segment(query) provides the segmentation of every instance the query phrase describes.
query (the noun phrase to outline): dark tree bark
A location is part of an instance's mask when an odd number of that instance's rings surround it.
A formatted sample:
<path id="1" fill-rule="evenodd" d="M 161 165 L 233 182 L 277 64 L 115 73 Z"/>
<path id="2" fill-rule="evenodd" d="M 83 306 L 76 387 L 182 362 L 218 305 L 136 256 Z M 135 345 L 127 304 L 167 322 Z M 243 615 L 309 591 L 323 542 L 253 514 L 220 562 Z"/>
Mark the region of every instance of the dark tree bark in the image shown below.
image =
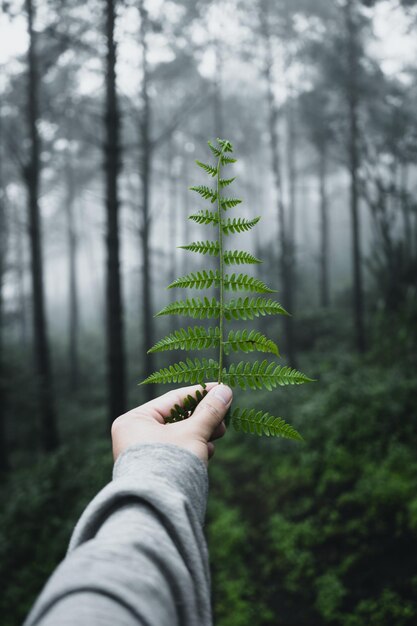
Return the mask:
<path id="1" fill-rule="evenodd" d="M 278 112 L 273 92 L 273 78 L 272 74 L 273 58 L 267 8 L 265 4 L 260 3 L 260 23 L 265 52 L 264 70 L 263 70 L 266 86 L 268 114 L 268 127 L 271 147 L 272 167 L 277 200 L 277 208 L 279 232 L 280 258 L 280 270 L 284 305 L 291 313 L 293 302 L 293 294 L 291 280 L 291 257 L 288 240 L 285 210 L 283 195 L 280 155 L 279 147 L 280 141 L 277 128 L 278 122 Z M 292 316 L 284 316 L 285 345 L 289 363 L 296 368 L 296 356 Z"/>
<path id="2" fill-rule="evenodd" d="M 176 181 L 174 164 L 175 150 L 173 137 L 171 136 L 169 140 L 167 153 L 168 163 L 168 207 L 169 215 L 168 219 L 170 244 L 169 261 L 169 283 L 172 283 L 177 277 L 177 265 L 176 261 L 177 251 L 176 247 L 177 243 L 177 181 Z M 171 316 L 170 323 L 172 331 L 175 329 L 175 320 L 174 316 Z M 170 290 L 171 301 L 175 300 L 175 290 Z"/>
<path id="3" fill-rule="evenodd" d="M 182 188 L 181 200 L 183 208 L 183 226 L 184 230 L 183 232 L 184 240 L 182 245 L 190 244 L 190 230 L 189 226 L 190 222 L 189 218 L 190 212 L 190 204 L 189 199 L 190 193 L 189 189 L 190 184 L 189 179 L 188 153 L 184 150 L 182 164 L 182 173 L 181 190 Z M 187 273 L 187 256 L 184 250 L 182 255 L 183 263 L 183 273 Z"/>
<path id="4" fill-rule="evenodd" d="M 4 365 L 5 364 L 3 339 L 4 333 L 4 318 L 3 313 L 4 309 L 3 302 L 3 289 L 6 265 L 7 227 L 5 204 L 5 200 L 2 171 L 2 161 L 3 155 L 0 151 L 0 474 L 7 471 L 9 467 L 7 442 L 6 437 L 6 391 L 4 377 L 5 370 Z M 1 125 L 2 121 L 0 118 L 0 147 L 1 145 Z"/>
<path id="5" fill-rule="evenodd" d="M 29 232 L 31 255 L 31 270 L 33 301 L 34 348 L 39 387 L 41 418 L 41 435 L 43 448 L 47 451 L 53 451 L 58 445 L 58 434 L 56 413 L 54 403 L 53 385 L 52 374 L 45 308 L 44 275 L 42 251 L 41 221 L 38 201 L 41 166 L 40 161 L 41 146 L 37 126 L 39 116 L 38 105 L 38 84 L 39 80 L 37 64 L 36 47 L 36 34 L 34 28 L 35 9 L 33 0 L 26 0 L 29 42 L 28 53 L 28 71 L 27 114 L 29 130 L 30 156 L 26 171 L 26 180 L 28 192 Z"/>
<path id="6" fill-rule="evenodd" d="M 126 408 L 124 331 L 123 309 L 121 287 L 119 219 L 120 206 L 119 202 L 118 181 L 120 166 L 120 147 L 119 143 L 120 121 L 116 84 L 116 58 L 115 25 L 116 19 L 115 0 L 106 0 L 106 31 L 107 47 L 106 70 L 106 101 L 105 124 L 106 135 L 105 154 L 106 206 L 106 237 L 107 255 L 106 300 L 107 354 L 109 406 L 109 416 L 110 424 L 119 415 L 125 412 Z"/>
<path id="7" fill-rule="evenodd" d="M 404 245 L 407 258 L 411 258 L 413 253 L 412 236 L 413 232 L 412 227 L 412 219 L 409 199 L 408 184 L 408 177 L 409 171 L 408 164 L 403 162 L 400 167 L 400 203 L 403 216 Z"/>
<path id="8" fill-rule="evenodd" d="M 358 141 L 359 137 L 358 120 L 359 97 L 358 90 L 358 52 L 357 29 L 355 22 L 355 0 L 346 0 L 345 13 L 347 40 L 347 94 L 349 133 L 348 157 L 350 180 L 350 205 L 352 229 L 353 292 L 353 308 L 356 348 L 362 353 L 366 350 L 364 315 L 363 273 L 362 268 L 360 232 L 359 203 L 359 179 L 358 174 L 360 163 L 360 158 Z"/>
<path id="9" fill-rule="evenodd" d="M 153 317 L 151 297 L 151 270 L 150 247 L 150 228 L 151 224 L 150 209 L 150 190 L 152 159 L 152 146 L 150 137 L 151 117 L 149 94 L 149 77 L 148 56 L 147 35 L 149 26 L 147 12 L 143 2 L 140 3 L 140 41 L 143 78 L 142 79 L 142 111 L 140 127 L 141 147 L 141 167 L 140 172 L 142 195 L 141 201 L 142 217 L 140 232 L 142 259 L 142 299 L 141 303 L 144 357 L 144 378 L 148 377 L 154 370 L 154 355 L 148 353 L 145 357 L 146 347 L 153 346 Z M 150 385 L 146 385 L 144 390 L 146 399 L 150 400 L 154 397 L 155 391 Z"/>
<path id="10" fill-rule="evenodd" d="M 320 278 L 319 282 L 320 304 L 323 308 L 328 308 L 330 304 L 329 264 L 329 224 L 328 211 L 327 188 L 327 153 L 326 146 L 322 145 L 320 149 L 319 158 L 319 177 L 320 199 Z"/>
<path id="11" fill-rule="evenodd" d="M 295 251 L 296 229 L 296 211 L 297 213 L 296 198 L 297 175 L 296 164 L 296 140 L 295 117 L 294 103 L 291 94 L 287 107 L 288 142 L 287 143 L 288 165 L 289 199 L 288 211 L 289 215 L 288 224 L 288 241 L 291 252 L 293 269 L 295 273 Z"/>
<path id="12" fill-rule="evenodd" d="M 79 306 L 76 265 L 77 255 L 77 236 L 74 209 L 75 195 L 75 185 L 73 164 L 71 161 L 67 166 L 67 191 L 65 205 L 67 224 L 68 266 L 69 303 L 68 344 L 69 382 L 69 387 L 72 392 L 76 392 L 79 385 Z"/>
<path id="13" fill-rule="evenodd" d="M 291 314 L 294 315 L 296 307 L 296 294 L 297 290 L 296 285 L 297 281 L 296 260 L 296 224 L 297 202 L 297 179 L 296 156 L 296 141 L 295 114 L 293 94 L 293 90 L 290 86 L 290 91 L 289 100 L 287 106 L 287 115 L 288 137 L 287 147 L 288 159 L 288 179 L 289 187 L 288 210 L 288 231 L 287 235 L 288 259 L 287 263 L 289 275 L 288 280 L 291 293 Z M 292 323 L 294 326 L 294 319 Z"/>
<path id="14" fill-rule="evenodd" d="M 23 230 L 23 225 L 19 220 L 20 207 L 14 205 L 13 216 L 14 214 L 13 224 L 16 240 L 16 255 L 15 260 L 17 287 L 18 291 L 19 311 L 18 317 L 19 321 L 20 340 L 23 347 L 28 347 L 30 342 L 30 332 L 28 319 L 27 302 L 25 286 L 25 273 L 26 259 L 25 240 Z"/>

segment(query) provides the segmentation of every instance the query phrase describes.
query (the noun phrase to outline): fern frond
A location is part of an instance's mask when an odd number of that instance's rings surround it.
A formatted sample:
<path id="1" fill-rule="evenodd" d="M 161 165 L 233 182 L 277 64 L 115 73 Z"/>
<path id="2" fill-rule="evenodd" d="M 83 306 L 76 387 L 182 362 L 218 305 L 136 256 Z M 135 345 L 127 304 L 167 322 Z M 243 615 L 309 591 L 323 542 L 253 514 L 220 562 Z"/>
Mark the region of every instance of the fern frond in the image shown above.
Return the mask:
<path id="1" fill-rule="evenodd" d="M 312 380 L 300 371 L 265 360 L 234 363 L 225 368 L 224 356 L 234 352 L 251 353 L 255 351 L 280 356 L 276 343 L 257 330 L 231 330 L 227 333 L 224 325 L 227 320 L 248 320 L 267 315 L 288 315 L 287 311 L 277 301 L 260 297 L 243 297 L 226 301 L 226 291 L 244 291 L 265 294 L 274 292 L 264 282 L 245 273 L 225 273 L 225 266 L 258 264 L 262 262 L 249 252 L 242 250 L 225 250 L 225 236 L 249 231 L 259 222 L 260 218 L 246 219 L 242 217 L 226 218 L 225 212 L 241 203 L 239 198 L 223 196 L 223 190 L 235 181 L 235 177 L 225 177 L 222 167 L 237 162 L 232 156 L 233 147 L 229 140 L 217 138 L 216 142 L 207 142 L 216 162 L 212 164 L 196 160 L 197 165 L 211 178 L 212 186 L 198 185 L 189 188 L 213 204 L 212 210 L 199 210 L 189 217 L 194 223 L 218 227 L 216 241 L 195 241 L 179 247 L 191 252 L 218 257 L 217 269 L 192 272 L 173 281 L 167 288 L 207 289 L 214 287 L 218 290 L 217 297 L 191 298 L 172 302 L 160 311 L 156 316 L 181 315 L 201 320 L 215 319 L 213 327 L 193 326 L 173 331 L 150 348 L 149 353 L 157 353 L 172 350 L 204 350 L 210 348 L 217 348 L 218 360 L 202 358 L 188 358 L 154 372 L 141 383 L 200 383 L 203 388 L 174 406 L 164 421 L 174 422 L 189 418 L 207 391 L 204 384 L 204 380 L 217 380 L 233 387 L 239 386 L 243 389 L 273 389 L 279 386 L 304 384 Z M 249 433 L 300 440 L 300 434 L 281 418 L 255 409 L 235 409 L 231 418 L 234 429 Z"/>
<path id="2" fill-rule="evenodd" d="M 236 177 L 231 177 L 233 178 L 225 179 L 219 179 L 219 184 L 221 188 L 223 188 L 231 184 L 235 181 Z"/>
<path id="3" fill-rule="evenodd" d="M 222 221 L 222 232 L 226 235 L 248 231 L 254 227 L 259 221 L 261 217 L 256 217 L 255 219 L 249 220 L 242 218 L 236 218 L 230 219 L 229 217 L 226 221 Z"/>
<path id="4" fill-rule="evenodd" d="M 222 209 L 226 211 L 227 209 L 232 208 L 236 206 L 242 202 L 242 200 L 237 198 L 231 198 L 221 197 L 219 200 Z"/>
<path id="5" fill-rule="evenodd" d="M 182 350 L 205 349 L 218 346 L 220 339 L 220 332 L 219 327 L 207 328 L 201 327 L 190 327 L 187 329 L 180 329 L 170 334 L 155 344 L 147 353 L 152 353 L 170 350 Z"/>
<path id="6" fill-rule="evenodd" d="M 196 192 L 200 195 L 205 199 L 209 199 L 213 204 L 216 201 L 217 197 L 217 192 L 214 190 L 206 186 L 200 185 L 199 186 L 195 186 L 188 188 L 191 190 Z"/>
<path id="7" fill-rule="evenodd" d="M 211 270 L 207 271 L 203 270 L 197 272 L 193 272 L 177 279 L 167 287 L 168 289 L 177 288 L 205 289 L 211 287 L 213 284 L 218 285 L 220 280 L 219 272 Z"/>
<path id="8" fill-rule="evenodd" d="M 212 256 L 218 256 L 219 252 L 219 245 L 218 241 L 212 242 L 214 241 L 199 241 L 183 246 L 179 246 L 180 249 L 182 249 L 193 252 L 203 254 L 203 255 L 208 254 Z"/>
<path id="9" fill-rule="evenodd" d="M 213 177 L 215 177 L 217 173 L 217 169 L 213 166 L 212 165 L 203 163 L 197 160 L 196 159 L 196 164 L 203 169 L 207 173 Z"/>
<path id="10" fill-rule="evenodd" d="M 211 224 L 214 226 L 218 225 L 219 219 L 217 213 L 207 210 L 202 210 L 198 212 L 200 213 L 189 215 L 189 219 L 199 224 L 204 224 L 208 225 Z"/>
<path id="11" fill-rule="evenodd" d="M 225 306 L 224 314 L 227 320 L 235 319 L 238 320 L 252 320 L 256 317 L 271 315 L 289 315 L 287 311 L 277 302 L 271 299 L 265 299 L 260 297 L 256 298 L 251 298 L 247 297 L 229 301 Z"/>
<path id="12" fill-rule="evenodd" d="M 279 357 L 278 347 L 274 342 L 258 331 L 253 330 L 249 331 L 248 330 L 236 331 L 230 330 L 228 336 L 227 341 L 223 342 L 225 353 L 229 355 L 232 349 L 234 352 L 241 351 L 246 353 L 256 351 L 274 354 Z"/>
<path id="13" fill-rule="evenodd" d="M 158 383 L 158 384 L 177 383 L 201 384 L 206 380 L 216 380 L 218 376 L 219 364 L 212 359 L 193 359 L 187 358 L 185 362 L 181 361 L 155 372 L 145 379 L 141 384 Z"/>
<path id="14" fill-rule="evenodd" d="M 167 289 L 178 288 L 204 289 L 209 288 L 213 285 L 217 287 L 220 285 L 221 277 L 219 270 L 201 270 L 203 271 L 193 272 L 185 276 L 179 278 L 169 285 Z M 229 275 L 224 275 L 223 280 L 225 290 L 240 291 L 248 291 L 262 293 L 273 293 L 273 290 L 267 287 L 264 282 L 251 276 L 244 274 L 233 274 Z"/>
<path id="15" fill-rule="evenodd" d="M 227 157 L 223 155 L 220 160 L 222 165 L 232 164 L 237 162 L 237 159 L 229 157 Z"/>
<path id="16" fill-rule="evenodd" d="M 287 366 L 280 366 L 275 363 L 264 360 L 263 362 L 256 361 L 252 363 L 241 362 L 237 364 L 231 364 L 228 370 L 224 371 L 223 382 L 233 387 L 238 385 L 244 390 L 248 388 L 253 389 L 260 389 L 264 388 L 271 390 L 277 386 L 296 385 L 314 381 L 302 373 Z"/>
<path id="17" fill-rule="evenodd" d="M 274 291 L 267 287 L 267 285 L 262 281 L 251 276 L 244 274 L 233 274 L 229 275 L 225 274 L 224 277 L 224 288 L 227 290 L 238 291 L 248 291 L 262 293 L 273 293 Z M 220 275 L 218 275 L 218 281 L 220 281 Z"/>
<path id="18" fill-rule="evenodd" d="M 255 264 L 259 264 L 263 262 L 250 253 L 245 251 L 232 250 L 224 252 L 224 263 L 227 265 Z M 211 256 L 219 256 L 219 245 L 218 241 L 197 241 L 183 246 L 178 246 L 178 248 L 205 255 L 208 254 Z"/>
<path id="19" fill-rule="evenodd" d="M 209 299 L 205 296 L 203 300 L 199 298 L 188 299 L 184 301 L 176 301 L 169 304 L 156 314 L 156 317 L 168 315 L 178 315 L 187 316 L 196 319 L 203 319 L 218 318 L 220 313 L 220 304 L 215 298 Z"/>
<path id="20" fill-rule="evenodd" d="M 226 152 L 233 152 L 233 147 L 230 141 L 229 140 L 225 140 L 218 138 L 216 139 L 221 148 L 223 148 L 223 151 Z"/>
<path id="21" fill-rule="evenodd" d="M 246 433 L 276 437 L 282 437 L 294 440 L 303 441 L 303 437 L 289 424 L 279 417 L 273 416 L 266 412 L 260 411 L 253 409 L 242 409 L 236 408 L 231 417 L 231 422 L 236 431 L 241 431 Z"/>
<path id="22" fill-rule="evenodd" d="M 221 157 L 222 153 L 221 150 L 220 150 L 213 145 L 210 141 L 207 141 L 208 145 L 214 156 L 217 158 Z"/>
<path id="23" fill-rule="evenodd" d="M 259 264 L 263 262 L 248 252 L 242 251 L 232 250 L 234 251 L 224 251 L 224 263 L 227 265 L 253 264 Z"/>
<path id="24" fill-rule="evenodd" d="M 201 327 L 188 327 L 188 329 L 180 329 L 168 335 L 156 343 L 147 353 L 153 353 L 171 350 L 199 350 L 219 347 L 220 340 L 220 331 L 219 327 L 215 327 L 205 328 Z M 279 356 L 278 348 L 272 340 L 268 339 L 260 332 L 253 330 L 250 331 L 244 330 L 242 331 L 230 331 L 227 340 L 223 342 L 225 353 L 229 355 L 231 351 L 237 352 L 240 351 L 247 353 L 255 351 L 272 353 Z"/>

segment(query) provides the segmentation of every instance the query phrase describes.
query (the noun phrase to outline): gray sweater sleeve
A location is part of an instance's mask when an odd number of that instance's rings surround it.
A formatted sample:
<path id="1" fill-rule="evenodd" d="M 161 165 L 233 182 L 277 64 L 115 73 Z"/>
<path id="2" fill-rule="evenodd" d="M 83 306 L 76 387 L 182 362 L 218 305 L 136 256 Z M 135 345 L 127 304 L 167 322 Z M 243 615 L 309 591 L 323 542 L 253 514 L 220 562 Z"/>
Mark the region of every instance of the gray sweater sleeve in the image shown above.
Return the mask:
<path id="1" fill-rule="evenodd" d="M 128 449 L 114 465 L 113 481 L 102 490 L 86 508 L 75 528 L 66 557 L 50 578 L 27 619 L 24 626 L 207 626 L 211 625 L 210 588 L 207 550 L 203 530 L 208 487 L 206 467 L 196 456 L 176 446 L 145 444 Z"/>

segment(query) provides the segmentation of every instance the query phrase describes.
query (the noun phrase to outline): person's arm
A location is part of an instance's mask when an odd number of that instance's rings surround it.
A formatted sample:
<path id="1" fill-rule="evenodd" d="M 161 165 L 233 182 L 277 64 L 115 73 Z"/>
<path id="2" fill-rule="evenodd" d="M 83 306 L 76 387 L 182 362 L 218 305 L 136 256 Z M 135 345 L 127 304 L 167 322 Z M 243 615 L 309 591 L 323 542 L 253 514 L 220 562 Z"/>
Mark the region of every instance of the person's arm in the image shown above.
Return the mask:
<path id="1" fill-rule="evenodd" d="M 207 492 L 207 462 L 214 450 L 212 440 L 224 434 L 223 418 L 231 403 L 232 395 L 230 389 L 222 385 L 209 385 L 209 392 L 190 419 L 174 424 L 165 424 L 163 418 L 172 406 L 199 387 L 186 388 L 171 392 L 126 414 L 115 421 L 112 431 L 115 464 L 112 482 L 103 489 L 86 508 L 74 531 L 67 556 L 51 577 L 26 621 L 24 626 L 138 626 L 203 626 L 211 624 L 210 589 L 207 551 L 203 531 Z"/>

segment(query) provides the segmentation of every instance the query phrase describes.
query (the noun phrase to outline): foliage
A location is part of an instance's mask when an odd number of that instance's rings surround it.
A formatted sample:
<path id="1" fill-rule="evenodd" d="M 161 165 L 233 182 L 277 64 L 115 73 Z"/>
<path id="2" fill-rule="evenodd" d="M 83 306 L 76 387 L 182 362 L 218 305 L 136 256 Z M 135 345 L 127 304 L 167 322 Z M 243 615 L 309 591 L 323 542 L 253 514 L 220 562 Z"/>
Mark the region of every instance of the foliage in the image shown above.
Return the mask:
<path id="1" fill-rule="evenodd" d="M 316 623 L 337 626 L 414 626 L 417 618 L 415 553 L 417 549 L 417 488 L 415 388 L 415 355 L 410 345 L 406 364 L 399 358 L 379 364 L 380 352 L 369 354 L 365 360 L 354 359 L 344 350 L 320 355 L 320 367 L 315 366 L 322 383 L 314 390 L 301 387 L 297 395 L 282 393 L 281 400 L 298 418 L 295 425 L 305 433 L 304 446 L 292 446 L 285 440 L 271 442 L 269 438 L 248 438 L 237 433 L 217 443 L 215 460 L 210 464 L 211 483 L 207 527 L 212 574 L 215 623 L 219 626 L 311 626 Z M 19 624 L 53 568 L 64 555 L 73 526 L 88 501 L 110 477 L 111 457 L 108 442 L 96 438 L 103 415 L 85 432 L 85 411 L 72 410 L 66 437 L 71 443 L 59 452 L 16 469 L 0 490 L 5 505 L 0 512 L 0 581 L 2 590 L 0 608 L 4 626 Z M 276 402 L 271 393 L 259 391 L 266 412 L 275 412 Z M 408 330 L 404 320 L 398 329 L 390 321 L 393 341 Z M 392 355 L 388 335 L 384 335 L 384 351 Z M 314 347 L 314 358 L 304 364 L 317 363 L 317 351 Z"/>
<path id="2" fill-rule="evenodd" d="M 220 191 L 232 184 L 236 177 L 222 179 L 222 167 L 235 162 L 232 144 L 227 140 L 217 139 L 217 146 L 208 141 L 209 147 L 216 160 L 215 165 L 196 161 L 197 165 L 210 177 L 215 179 L 215 188 L 204 185 L 193 186 L 189 188 L 217 207 L 216 211 L 206 210 L 190 216 L 191 220 L 203 225 L 217 227 L 218 237 L 216 241 L 195 241 L 180 248 L 203 255 L 217 256 L 219 261 L 218 270 L 199 270 L 174 280 L 168 288 L 208 289 L 213 286 L 218 290 L 219 298 L 189 299 L 185 301 L 175 301 L 160 311 L 157 315 L 186 315 L 199 319 L 218 318 L 218 326 L 208 328 L 198 327 L 178 330 L 159 341 L 150 349 L 149 353 L 161 352 L 169 350 L 203 350 L 209 348 L 218 349 L 219 360 L 190 358 L 159 370 L 147 377 L 144 383 L 202 383 L 206 380 L 213 380 L 243 389 L 266 389 L 271 391 L 274 387 L 312 382 L 310 378 L 294 369 L 280 366 L 273 362 L 263 361 L 231 363 L 228 367 L 224 366 L 224 356 L 234 352 L 247 352 L 257 351 L 279 355 L 278 347 L 275 342 L 255 330 L 230 331 L 226 337 L 224 322 L 233 319 L 252 319 L 261 315 L 288 315 L 281 305 L 273 300 L 260 297 L 225 301 L 225 291 L 246 291 L 264 294 L 274 293 L 263 281 L 244 273 L 225 274 L 224 265 L 259 264 L 259 260 L 249 252 L 241 250 L 224 250 L 223 237 L 251 230 L 261 219 L 226 218 L 225 213 L 241 203 L 240 198 L 224 197 Z M 235 429 L 252 434 L 284 437 L 297 440 L 301 439 L 299 433 L 282 419 L 258 410 L 235 409 L 231 422 Z M 183 415 L 179 411 L 174 412 L 176 420 L 190 416 L 193 411 L 187 409 Z"/>
<path id="3" fill-rule="evenodd" d="M 235 580 L 241 580 L 240 594 L 234 601 L 238 605 L 250 599 L 251 611 L 246 623 L 275 626 L 324 624 L 358 626 L 412 626 L 417 620 L 415 552 L 417 548 L 417 465 L 414 452 L 416 447 L 415 376 L 399 364 L 389 369 L 347 357 L 335 357 L 319 372 L 322 383 L 317 393 L 299 394 L 297 412 L 307 441 L 302 449 L 288 447 L 283 440 L 278 449 L 263 438 L 255 446 L 241 438 L 230 448 L 230 442 L 218 445 L 216 462 L 211 469 L 211 481 L 215 502 L 211 515 L 222 516 L 231 509 L 243 528 L 244 538 L 238 555 L 218 536 L 209 535 L 216 559 L 213 563 L 214 598 L 232 593 Z M 215 606 L 217 622 L 220 626 L 236 623 L 233 601 L 229 611 L 221 604 Z M 236 569 L 229 583 L 224 580 L 224 569 L 228 569 L 229 558 Z M 246 571 L 251 571 L 250 584 L 245 584 Z M 243 562 L 241 570 L 235 561 L 240 558 Z"/>
<path id="4" fill-rule="evenodd" d="M 0 515 L 0 582 L 2 590 L 0 605 L 3 626 L 13 626 L 22 622 L 46 580 L 64 556 L 72 530 L 78 517 L 89 501 L 111 476 L 111 458 L 108 443 L 98 440 L 93 443 L 65 446 L 57 453 L 43 458 L 35 465 L 16 471 L 6 484 L 1 487 L 0 493 L 3 501 L 7 501 L 7 507 L 2 507 Z"/>

